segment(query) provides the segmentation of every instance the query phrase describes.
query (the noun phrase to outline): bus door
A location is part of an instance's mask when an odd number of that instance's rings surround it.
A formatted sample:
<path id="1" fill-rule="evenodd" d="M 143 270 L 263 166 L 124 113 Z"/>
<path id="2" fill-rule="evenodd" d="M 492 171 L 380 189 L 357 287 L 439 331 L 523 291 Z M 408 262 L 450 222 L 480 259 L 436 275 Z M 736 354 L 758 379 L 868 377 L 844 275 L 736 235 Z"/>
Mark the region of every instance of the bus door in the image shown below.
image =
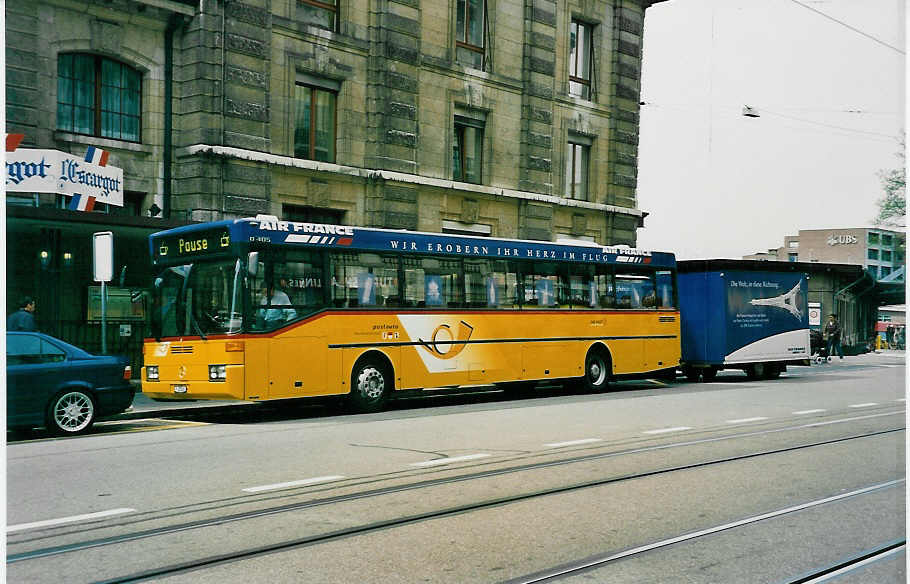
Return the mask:
<path id="1" fill-rule="evenodd" d="M 273 339 L 270 345 L 269 358 L 269 399 L 279 399 L 335 393 L 337 388 L 327 388 L 327 349 L 326 338 L 322 336 L 305 336 L 303 328 L 291 330 Z"/>

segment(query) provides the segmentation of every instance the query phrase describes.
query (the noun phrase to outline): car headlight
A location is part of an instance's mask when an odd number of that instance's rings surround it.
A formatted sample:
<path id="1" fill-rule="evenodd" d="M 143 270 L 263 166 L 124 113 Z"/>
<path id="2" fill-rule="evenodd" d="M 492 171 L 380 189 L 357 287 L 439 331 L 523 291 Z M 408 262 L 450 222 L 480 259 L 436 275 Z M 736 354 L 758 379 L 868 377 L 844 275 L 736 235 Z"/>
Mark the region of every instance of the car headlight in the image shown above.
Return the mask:
<path id="1" fill-rule="evenodd" d="M 146 368 L 146 377 L 148 381 L 159 381 L 159 371 L 158 366 L 152 365 L 147 365 Z"/>
<path id="2" fill-rule="evenodd" d="M 226 365 L 209 365 L 209 381 L 226 381 Z"/>

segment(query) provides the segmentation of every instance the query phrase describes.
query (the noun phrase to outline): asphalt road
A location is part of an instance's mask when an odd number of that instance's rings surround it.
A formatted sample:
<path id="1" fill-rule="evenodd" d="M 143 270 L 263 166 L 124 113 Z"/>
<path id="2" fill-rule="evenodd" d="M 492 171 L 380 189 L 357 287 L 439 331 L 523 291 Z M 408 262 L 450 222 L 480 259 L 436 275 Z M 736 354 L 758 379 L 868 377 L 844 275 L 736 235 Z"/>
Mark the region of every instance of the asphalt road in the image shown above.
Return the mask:
<path id="1" fill-rule="evenodd" d="M 107 434 L 103 431 L 81 438 L 13 443 L 7 449 L 7 577 L 10 582 L 78 582 L 127 581 L 132 576 L 170 582 L 534 582 L 560 572 L 559 582 L 793 582 L 840 567 L 836 582 L 905 582 L 905 556 L 905 373 L 903 352 L 848 358 L 822 367 L 794 368 L 777 381 L 750 382 L 734 371 L 709 384 L 629 382 L 606 394 L 568 393 L 555 387 L 516 401 L 490 391 L 402 400 L 378 415 L 343 415 L 331 407 L 275 408 L 241 405 L 135 403 L 133 411 L 112 424 L 142 424 L 144 417 L 179 416 L 182 425 L 159 431 Z"/>

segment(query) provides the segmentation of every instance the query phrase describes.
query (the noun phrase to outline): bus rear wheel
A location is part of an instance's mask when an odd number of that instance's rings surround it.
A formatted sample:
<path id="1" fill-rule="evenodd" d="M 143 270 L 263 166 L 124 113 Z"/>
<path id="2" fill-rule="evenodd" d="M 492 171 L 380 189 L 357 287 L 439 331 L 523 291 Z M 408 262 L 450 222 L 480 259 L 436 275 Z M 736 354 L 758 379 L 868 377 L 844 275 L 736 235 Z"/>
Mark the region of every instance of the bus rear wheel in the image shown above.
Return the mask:
<path id="1" fill-rule="evenodd" d="M 587 390 L 594 392 L 599 392 L 607 390 L 609 383 L 611 364 L 609 356 L 603 350 L 591 350 L 586 357 L 585 362 L 585 368 L 584 385 Z"/>
<path id="2" fill-rule="evenodd" d="M 359 361 L 352 371 L 350 401 L 351 406 L 358 412 L 372 412 L 379 411 L 384 405 L 388 398 L 392 385 L 391 377 L 386 367 L 376 358 L 367 358 Z"/>

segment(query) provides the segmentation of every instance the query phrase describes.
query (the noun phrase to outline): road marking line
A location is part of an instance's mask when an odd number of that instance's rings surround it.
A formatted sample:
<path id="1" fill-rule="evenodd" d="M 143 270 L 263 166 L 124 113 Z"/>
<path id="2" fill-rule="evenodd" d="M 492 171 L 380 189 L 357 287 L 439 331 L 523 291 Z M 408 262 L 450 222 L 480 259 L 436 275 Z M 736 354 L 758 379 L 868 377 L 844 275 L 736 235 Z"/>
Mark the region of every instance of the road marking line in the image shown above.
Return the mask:
<path id="1" fill-rule="evenodd" d="M 483 458 L 490 457 L 490 454 L 482 453 L 477 454 L 456 457 L 450 457 L 415 463 L 411 463 L 410 466 L 421 467 L 429 467 L 449 464 L 457 462 L 480 459 Z"/>
<path id="2" fill-rule="evenodd" d="M 894 415 L 903 415 L 906 413 L 901 411 L 902 412 L 893 412 L 854 417 L 850 418 L 846 418 L 824 422 L 818 422 L 804 425 L 803 427 L 808 428 L 834 424 L 847 422 L 861 420 Z"/>
<path id="3" fill-rule="evenodd" d="M 879 405 L 878 403 L 874 402 L 868 402 L 870 403 L 866 403 L 854 404 L 850 405 L 847 407 L 854 408 L 859 408 L 875 406 Z"/>
<path id="4" fill-rule="evenodd" d="M 727 420 L 726 423 L 731 424 L 745 423 L 750 422 L 766 420 L 770 418 L 764 417 L 752 417 L 754 418 L 737 419 L 731 420 Z"/>
<path id="5" fill-rule="evenodd" d="M 808 410 L 796 411 L 792 412 L 792 415 L 803 415 L 815 413 L 821 413 L 826 411 L 828 410 L 822 409 L 812 409 Z"/>
<path id="6" fill-rule="evenodd" d="M 137 510 L 130 508 L 119 508 L 110 510 L 61 518 L 34 522 L 9 526 L 6 529 L 7 533 L 42 527 L 47 527 L 82 521 L 92 520 L 127 513 L 135 512 Z"/>
<path id="7" fill-rule="evenodd" d="M 900 398 L 894 401 L 901 402 L 906 402 L 906 399 L 904 398 Z"/>
<path id="8" fill-rule="evenodd" d="M 600 442 L 602 441 L 602 439 L 594 438 L 588 439 L 582 439 L 570 441 L 553 443 L 548 443 L 544 445 L 548 447 L 555 448 L 585 444 Z"/>
<path id="9" fill-rule="evenodd" d="M 647 434 L 652 435 L 666 433 L 689 430 L 693 427 L 672 427 L 670 428 L 666 428 L 647 431 L 644 431 L 643 434 Z"/>
<path id="10" fill-rule="evenodd" d="M 342 479 L 346 477 L 339 475 L 333 475 L 331 476 L 317 477 L 275 484 L 252 487 L 242 489 L 243 491 L 253 493 L 264 491 L 281 489 L 289 487 L 302 486 L 320 483 Z"/>

